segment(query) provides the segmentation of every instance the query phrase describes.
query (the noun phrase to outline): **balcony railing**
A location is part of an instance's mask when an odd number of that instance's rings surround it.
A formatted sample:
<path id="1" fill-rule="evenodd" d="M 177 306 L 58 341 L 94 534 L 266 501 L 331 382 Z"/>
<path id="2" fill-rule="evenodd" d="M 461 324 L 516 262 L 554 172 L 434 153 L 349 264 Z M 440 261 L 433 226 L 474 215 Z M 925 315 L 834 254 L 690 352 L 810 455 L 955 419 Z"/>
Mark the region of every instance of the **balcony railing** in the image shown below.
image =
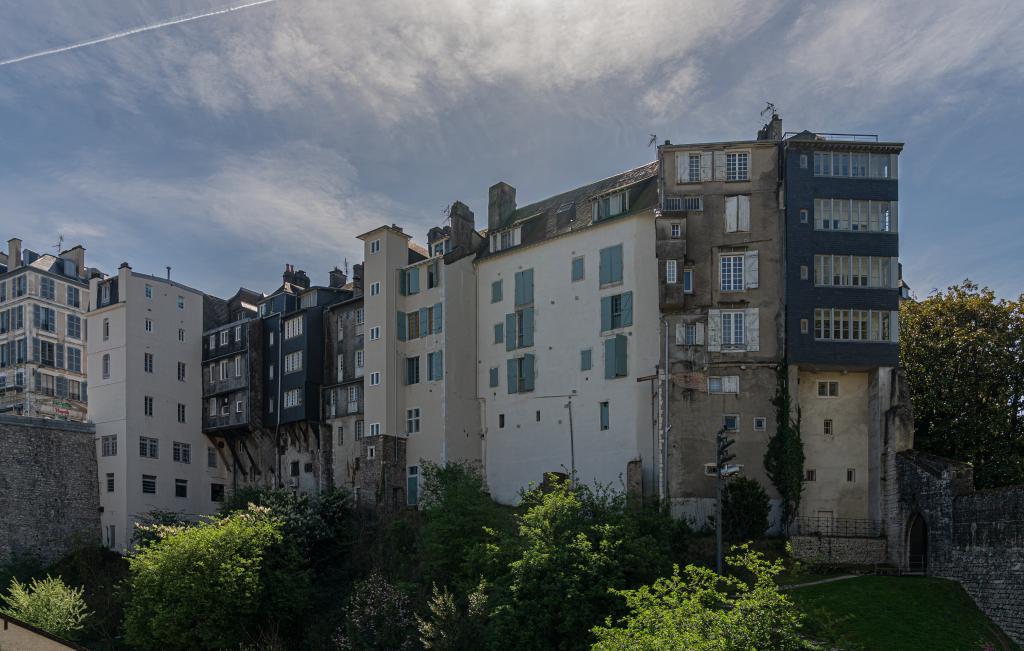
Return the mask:
<path id="1" fill-rule="evenodd" d="M 791 535 L 806 535 L 828 537 L 843 537 L 866 538 L 880 537 L 882 529 L 881 522 L 876 520 L 821 517 L 796 517 L 791 527 Z"/>
<path id="2" fill-rule="evenodd" d="M 703 200 L 702 196 L 666 196 L 664 199 L 664 211 L 668 212 L 681 211 L 703 211 Z"/>

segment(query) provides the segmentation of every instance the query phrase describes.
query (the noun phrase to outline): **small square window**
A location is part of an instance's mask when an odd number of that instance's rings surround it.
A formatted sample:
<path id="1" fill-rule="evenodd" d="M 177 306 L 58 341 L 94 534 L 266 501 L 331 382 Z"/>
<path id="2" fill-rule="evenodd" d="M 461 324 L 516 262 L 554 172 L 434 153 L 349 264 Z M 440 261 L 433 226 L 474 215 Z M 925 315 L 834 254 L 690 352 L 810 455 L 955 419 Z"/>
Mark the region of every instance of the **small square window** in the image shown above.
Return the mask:
<path id="1" fill-rule="evenodd" d="M 839 381 L 817 381 L 817 393 L 818 397 L 826 398 L 837 397 L 839 396 Z"/>
<path id="2" fill-rule="evenodd" d="M 672 223 L 670 227 L 671 231 L 671 238 L 677 239 L 681 237 L 681 223 Z"/>
<path id="3" fill-rule="evenodd" d="M 834 432 L 833 423 L 833 419 L 824 419 L 823 424 L 823 434 L 827 436 L 831 436 Z"/>
<path id="4" fill-rule="evenodd" d="M 804 481 L 809 482 L 816 481 L 816 470 L 812 469 L 805 469 Z"/>
<path id="5" fill-rule="evenodd" d="M 755 417 L 753 420 L 753 429 L 756 431 L 766 431 L 766 417 Z"/>
<path id="6" fill-rule="evenodd" d="M 807 209 L 800 209 L 800 224 L 809 224 L 809 214 Z"/>
<path id="7" fill-rule="evenodd" d="M 367 447 L 367 459 L 374 459 L 375 457 L 375 446 L 371 445 Z"/>
<path id="8" fill-rule="evenodd" d="M 726 431 L 735 432 L 739 432 L 739 416 L 734 414 L 723 415 L 723 427 Z"/>
<path id="9" fill-rule="evenodd" d="M 800 319 L 800 330 L 801 334 L 809 334 L 809 319 Z"/>
<path id="10" fill-rule="evenodd" d="M 800 276 L 801 280 L 808 280 L 809 276 L 809 270 L 807 265 L 800 265 Z"/>
<path id="11" fill-rule="evenodd" d="M 799 160 L 799 164 L 801 169 L 808 169 L 808 156 L 805 154 L 800 154 Z"/>

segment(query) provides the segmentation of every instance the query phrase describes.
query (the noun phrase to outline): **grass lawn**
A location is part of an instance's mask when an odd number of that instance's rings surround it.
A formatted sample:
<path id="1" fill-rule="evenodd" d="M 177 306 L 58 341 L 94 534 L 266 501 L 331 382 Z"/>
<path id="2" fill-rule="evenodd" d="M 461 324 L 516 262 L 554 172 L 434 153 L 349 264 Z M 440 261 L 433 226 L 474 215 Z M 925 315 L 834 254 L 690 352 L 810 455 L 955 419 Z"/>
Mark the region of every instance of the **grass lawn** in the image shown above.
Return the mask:
<path id="1" fill-rule="evenodd" d="M 1018 649 L 975 605 L 957 582 L 937 578 L 864 576 L 820 585 L 796 589 L 788 593 L 808 616 L 808 632 L 816 638 L 835 643 L 841 648 L 861 648 L 873 651 L 904 651 L 923 650 L 978 651 L 989 647 L 996 650 Z"/>

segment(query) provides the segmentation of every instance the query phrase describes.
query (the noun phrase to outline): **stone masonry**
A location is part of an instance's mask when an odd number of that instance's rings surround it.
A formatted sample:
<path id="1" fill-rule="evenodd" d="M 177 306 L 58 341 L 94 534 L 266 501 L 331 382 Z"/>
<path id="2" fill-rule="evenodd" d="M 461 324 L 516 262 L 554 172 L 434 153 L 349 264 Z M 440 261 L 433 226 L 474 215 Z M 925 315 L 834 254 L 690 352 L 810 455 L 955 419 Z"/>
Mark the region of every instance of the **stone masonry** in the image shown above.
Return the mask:
<path id="1" fill-rule="evenodd" d="M 886 538 L 843 537 L 831 536 L 799 535 L 790 538 L 794 556 L 804 562 L 823 565 L 872 565 L 886 562 Z"/>
<path id="2" fill-rule="evenodd" d="M 0 564 L 22 555 L 32 556 L 44 562 L 55 560 L 79 543 L 99 544 L 100 526 L 95 431 L 93 424 L 13 416 L 0 414 L 0 514 Z"/>

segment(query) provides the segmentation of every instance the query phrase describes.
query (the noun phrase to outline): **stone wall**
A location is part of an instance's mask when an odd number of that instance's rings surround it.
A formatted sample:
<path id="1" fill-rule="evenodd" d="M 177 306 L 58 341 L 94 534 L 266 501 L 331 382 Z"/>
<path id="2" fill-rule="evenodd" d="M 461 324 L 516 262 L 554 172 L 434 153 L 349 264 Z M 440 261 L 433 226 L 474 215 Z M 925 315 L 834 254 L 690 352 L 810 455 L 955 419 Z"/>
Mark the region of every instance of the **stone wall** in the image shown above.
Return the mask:
<path id="1" fill-rule="evenodd" d="M 794 557 L 803 562 L 818 565 L 871 565 L 885 563 L 887 556 L 886 538 L 839 537 L 827 536 L 800 535 L 790 537 Z"/>
<path id="2" fill-rule="evenodd" d="M 45 562 L 56 559 L 68 551 L 79 541 L 98 544 L 100 540 L 100 525 L 95 430 L 92 424 L 13 416 L 0 414 L 0 514 L 0 564 L 9 561 L 15 555 L 32 555 Z"/>

